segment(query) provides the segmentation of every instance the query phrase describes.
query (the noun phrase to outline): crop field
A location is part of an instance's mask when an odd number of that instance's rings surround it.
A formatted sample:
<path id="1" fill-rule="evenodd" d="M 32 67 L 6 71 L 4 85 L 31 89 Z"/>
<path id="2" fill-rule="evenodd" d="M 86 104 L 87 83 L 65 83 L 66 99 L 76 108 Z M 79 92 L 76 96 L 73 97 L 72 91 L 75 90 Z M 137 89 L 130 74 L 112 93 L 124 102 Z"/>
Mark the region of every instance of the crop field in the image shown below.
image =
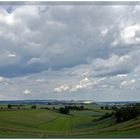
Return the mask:
<path id="1" fill-rule="evenodd" d="M 5 110 L 7 109 L 0 110 L 0 138 L 131 138 L 140 138 L 140 117 L 135 118 L 125 122 L 117 123 L 116 123 L 114 118 L 110 117 L 102 119 L 98 119 L 100 118 L 107 112 L 111 112 L 111 110 L 104 110 L 100 109 L 100 106 L 94 105 L 84 105 L 85 109 L 83 110 L 70 110 L 70 114 L 64 114 L 60 113 L 57 109 L 51 109 L 56 106 L 43 105 L 43 107 L 45 106 L 50 109 L 40 109 L 41 105 L 36 108 L 37 109 L 32 109 L 28 106 L 31 106 L 29 105 L 26 106 L 25 104 L 24 109 L 11 109 Z M 5 107 L 6 109 L 6 106 L 2 106 Z"/>

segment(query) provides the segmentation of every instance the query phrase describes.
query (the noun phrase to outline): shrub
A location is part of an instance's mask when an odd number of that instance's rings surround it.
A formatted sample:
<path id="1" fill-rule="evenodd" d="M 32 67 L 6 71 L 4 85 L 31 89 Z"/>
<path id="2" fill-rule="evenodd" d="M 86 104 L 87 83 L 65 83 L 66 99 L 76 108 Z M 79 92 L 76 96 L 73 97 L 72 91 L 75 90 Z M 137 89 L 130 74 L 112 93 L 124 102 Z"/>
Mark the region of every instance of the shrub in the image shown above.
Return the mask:
<path id="1" fill-rule="evenodd" d="M 102 111 L 104 108 L 102 105 L 101 107 Z"/>
<path id="2" fill-rule="evenodd" d="M 107 113 L 109 112 L 105 113 L 102 117 L 103 119 L 108 118 L 114 115 L 112 114 L 114 113 Z"/>
<path id="3" fill-rule="evenodd" d="M 32 105 L 31 108 L 32 109 L 36 109 L 38 107 L 36 105 Z"/>
<path id="4" fill-rule="evenodd" d="M 59 112 L 63 114 L 68 114 L 69 112 L 69 110 L 67 106 L 66 105 L 63 109 L 63 107 L 59 108 Z"/>

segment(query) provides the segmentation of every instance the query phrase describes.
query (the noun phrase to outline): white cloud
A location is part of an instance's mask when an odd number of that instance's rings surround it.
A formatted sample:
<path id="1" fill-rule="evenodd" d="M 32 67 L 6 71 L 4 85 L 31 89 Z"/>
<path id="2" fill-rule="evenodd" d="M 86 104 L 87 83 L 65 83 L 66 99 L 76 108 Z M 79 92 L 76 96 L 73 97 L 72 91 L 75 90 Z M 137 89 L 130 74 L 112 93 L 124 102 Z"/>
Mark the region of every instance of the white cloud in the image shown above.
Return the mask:
<path id="1" fill-rule="evenodd" d="M 4 80 L 4 77 L 0 76 L 0 82 Z"/>
<path id="2" fill-rule="evenodd" d="M 37 79 L 36 82 L 45 82 L 47 80 L 43 79 Z"/>
<path id="3" fill-rule="evenodd" d="M 5 24 L 12 25 L 14 22 L 13 15 L 7 13 L 5 9 L 0 9 L 0 22 L 7 23 Z"/>
<path id="4" fill-rule="evenodd" d="M 108 32 L 108 29 L 106 29 L 108 28 L 104 29 L 101 31 L 101 35 L 104 36 L 106 36 Z"/>
<path id="5" fill-rule="evenodd" d="M 134 24 L 136 25 L 131 25 L 124 28 L 121 32 L 121 37 L 125 43 L 131 44 L 135 44 L 140 43 L 140 36 L 137 36 L 137 33 L 140 32 L 140 25 L 138 24 Z"/>
<path id="6" fill-rule="evenodd" d="M 90 81 L 86 76 L 84 79 L 80 80 L 79 84 L 77 86 L 76 84 L 76 89 L 88 88 L 92 85 L 92 81 L 91 83 Z"/>
<path id="7" fill-rule="evenodd" d="M 16 57 L 17 56 L 16 53 L 12 53 L 8 51 L 7 54 L 8 57 Z"/>
<path id="8" fill-rule="evenodd" d="M 127 80 L 126 82 L 126 80 L 121 83 L 121 87 L 126 87 L 130 86 L 135 83 L 136 80 L 134 79 L 130 80 Z"/>
<path id="9" fill-rule="evenodd" d="M 94 71 L 93 75 L 98 76 L 114 75 L 126 73 L 130 72 L 133 68 L 133 65 L 134 67 L 135 63 L 130 63 L 130 61 L 132 61 L 131 55 L 127 55 L 129 54 L 121 56 L 114 54 L 113 54 L 107 59 L 102 59 L 100 58 L 93 60 L 92 64 L 93 70 Z"/>
<path id="10" fill-rule="evenodd" d="M 6 56 L 11 57 L 16 57 L 16 54 L 9 54 Z"/>
<path id="11" fill-rule="evenodd" d="M 93 61 L 93 66 L 94 64 L 96 68 L 95 69 L 105 68 L 105 67 L 109 68 L 117 66 L 122 63 L 126 62 L 130 60 L 130 56 L 128 55 L 121 56 L 115 55 L 113 54 L 110 58 L 106 59 L 98 59 L 100 58 L 94 60 L 96 61 Z"/>
<path id="12" fill-rule="evenodd" d="M 66 92 L 64 91 L 74 92 L 80 89 L 87 89 L 91 88 L 92 84 L 92 83 L 86 76 L 84 79 L 80 80 L 78 84 L 69 83 L 69 85 L 67 84 L 60 85 L 60 86 L 55 88 L 54 91 L 59 92 Z"/>
<path id="13" fill-rule="evenodd" d="M 25 89 L 23 92 L 23 94 L 28 95 L 32 94 L 30 93 L 32 92 L 28 89 Z"/>
<path id="14" fill-rule="evenodd" d="M 127 74 L 119 74 L 115 77 L 117 77 L 117 79 L 121 81 L 126 79 L 128 77 Z"/>
<path id="15" fill-rule="evenodd" d="M 64 92 L 69 90 L 71 88 L 69 86 L 64 84 L 65 85 L 60 85 L 60 86 L 55 88 L 54 91 L 59 92 Z"/>

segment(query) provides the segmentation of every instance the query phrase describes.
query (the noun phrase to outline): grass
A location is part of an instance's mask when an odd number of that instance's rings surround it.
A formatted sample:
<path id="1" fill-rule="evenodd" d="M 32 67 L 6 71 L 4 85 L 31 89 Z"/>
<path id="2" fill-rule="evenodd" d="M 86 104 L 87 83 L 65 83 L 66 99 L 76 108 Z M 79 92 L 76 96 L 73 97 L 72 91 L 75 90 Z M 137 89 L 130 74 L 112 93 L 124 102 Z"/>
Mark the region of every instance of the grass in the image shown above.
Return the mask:
<path id="1" fill-rule="evenodd" d="M 133 129 L 135 130 L 121 131 L 111 131 L 100 133 L 95 134 L 91 134 L 85 135 L 87 134 L 83 135 L 79 135 L 76 137 L 87 138 L 140 138 L 140 134 L 138 133 L 140 133 L 140 129 Z"/>
<path id="2" fill-rule="evenodd" d="M 40 124 L 55 118 L 58 114 L 55 113 L 55 112 L 44 110 L 46 111 L 42 110 L 21 110 L 19 111 L 0 111 L 0 126 L 2 127 L 6 126 L 10 127 L 11 125 L 11 128 L 14 124 L 15 127 L 25 127 L 34 128 L 38 126 Z"/>
<path id="3" fill-rule="evenodd" d="M 40 125 L 39 129 L 40 128 L 44 130 L 55 131 L 69 131 L 71 128 L 70 122 L 71 124 L 70 119 L 69 117 L 61 116 L 62 117 L 58 117 L 52 120 L 41 125 Z"/>
<path id="4" fill-rule="evenodd" d="M 40 108 L 34 109 L 21 110 L 9 111 L 0 111 L 0 138 L 48 138 L 46 137 L 53 138 L 129 138 L 127 137 L 136 138 L 134 137 L 140 138 L 140 118 L 130 120 L 122 123 L 116 124 L 115 120 L 112 117 L 100 120 L 96 120 L 99 118 L 105 113 L 108 111 L 106 110 L 101 110 L 100 107 L 95 104 L 95 106 L 89 104 L 85 106 L 88 108 L 89 106 L 89 110 L 77 111 L 71 110 L 69 115 L 60 114 L 60 113 L 54 110 L 38 109 Z M 29 109 L 29 104 L 28 107 Z M 51 108 L 53 107 L 52 105 Z"/>

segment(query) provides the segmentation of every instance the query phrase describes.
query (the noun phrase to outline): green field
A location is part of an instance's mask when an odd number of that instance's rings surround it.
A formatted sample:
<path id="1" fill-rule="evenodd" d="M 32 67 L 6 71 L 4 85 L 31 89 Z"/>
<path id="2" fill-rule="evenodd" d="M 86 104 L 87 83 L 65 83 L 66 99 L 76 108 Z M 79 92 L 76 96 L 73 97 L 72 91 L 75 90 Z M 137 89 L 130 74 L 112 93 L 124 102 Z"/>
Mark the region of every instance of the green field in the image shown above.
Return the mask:
<path id="1" fill-rule="evenodd" d="M 27 108 L 29 109 L 21 110 L 23 109 L 11 110 L 0 110 L 0 138 L 140 138 L 140 118 L 138 117 L 134 119 L 124 122 L 120 123 L 116 123 L 115 119 L 111 117 L 104 119 L 100 119 L 99 121 L 99 118 L 107 112 L 111 112 L 111 110 L 101 110 L 99 105 L 85 105 L 85 110 L 78 111 L 74 110 L 70 110 L 70 114 L 66 115 L 60 113 L 56 110 L 50 109 L 40 109 L 39 107 L 36 109 L 30 109 L 28 104 Z M 49 108 L 56 107 L 58 106 L 47 106 Z"/>

